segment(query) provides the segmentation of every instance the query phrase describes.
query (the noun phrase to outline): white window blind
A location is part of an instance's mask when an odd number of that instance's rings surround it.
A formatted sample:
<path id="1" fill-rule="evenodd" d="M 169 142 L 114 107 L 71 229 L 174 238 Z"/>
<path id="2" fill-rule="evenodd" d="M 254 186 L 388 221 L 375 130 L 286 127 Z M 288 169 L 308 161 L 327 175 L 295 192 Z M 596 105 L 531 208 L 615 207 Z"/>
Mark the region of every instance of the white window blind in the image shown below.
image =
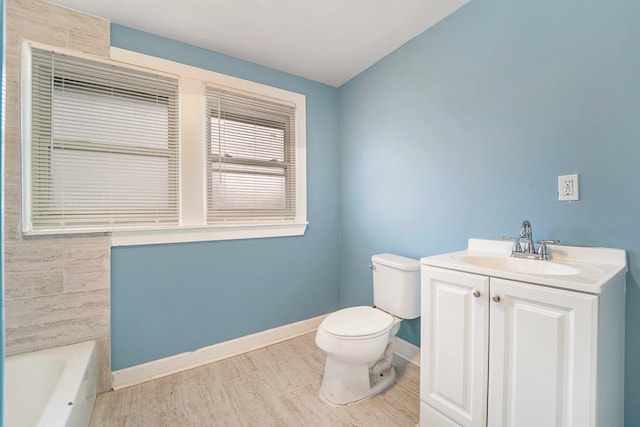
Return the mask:
<path id="1" fill-rule="evenodd" d="M 207 104 L 208 190 L 208 223 L 236 221 L 291 220 L 296 216 L 295 107 L 285 102 L 263 99 L 249 94 L 230 91 L 226 89 L 207 87 L 206 94 Z"/>
<path id="2" fill-rule="evenodd" d="M 179 223 L 178 118 L 178 79 L 41 49 L 31 48 L 31 113 L 30 188 L 31 226 L 33 230 L 99 228 L 109 230 L 121 227 L 170 225 Z"/>

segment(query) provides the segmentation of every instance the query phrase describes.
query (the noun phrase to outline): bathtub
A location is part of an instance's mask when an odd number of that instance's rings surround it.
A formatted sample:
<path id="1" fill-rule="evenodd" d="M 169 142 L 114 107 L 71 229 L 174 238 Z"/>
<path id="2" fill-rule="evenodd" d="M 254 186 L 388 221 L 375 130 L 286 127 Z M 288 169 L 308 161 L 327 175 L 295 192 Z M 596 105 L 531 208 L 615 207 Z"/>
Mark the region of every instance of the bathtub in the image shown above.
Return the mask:
<path id="1" fill-rule="evenodd" d="M 95 342 L 91 341 L 6 358 L 4 372 L 5 379 L 4 422 L 5 427 L 85 427 L 89 425 L 96 395 L 97 375 Z"/>

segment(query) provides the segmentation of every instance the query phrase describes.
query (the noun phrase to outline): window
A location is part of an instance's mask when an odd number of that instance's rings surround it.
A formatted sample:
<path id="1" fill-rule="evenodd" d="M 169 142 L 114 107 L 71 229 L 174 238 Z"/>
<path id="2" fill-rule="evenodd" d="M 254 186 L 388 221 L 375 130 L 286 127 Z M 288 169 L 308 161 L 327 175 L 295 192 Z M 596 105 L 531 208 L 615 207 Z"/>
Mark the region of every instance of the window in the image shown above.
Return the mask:
<path id="1" fill-rule="evenodd" d="M 96 61 L 33 47 L 30 51 L 31 77 L 28 87 L 29 117 L 25 131 L 29 136 L 26 153 L 25 173 L 27 181 L 25 231 L 52 230 L 110 230 L 123 227 L 179 224 L 178 115 L 178 79 L 127 68 L 107 62 Z"/>
<path id="2" fill-rule="evenodd" d="M 25 40 L 23 46 L 22 93 L 23 231 L 28 234 L 111 232 L 112 246 L 304 235 L 306 228 L 306 100 L 304 95 L 125 50 L 112 47 L 109 60 Z"/>
<path id="3" fill-rule="evenodd" d="M 207 91 L 208 201 L 208 223 L 231 221 L 290 220 L 295 218 L 296 203 L 295 198 L 296 173 L 295 156 L 295 106 L 217 88 L 208 87 Z"/>

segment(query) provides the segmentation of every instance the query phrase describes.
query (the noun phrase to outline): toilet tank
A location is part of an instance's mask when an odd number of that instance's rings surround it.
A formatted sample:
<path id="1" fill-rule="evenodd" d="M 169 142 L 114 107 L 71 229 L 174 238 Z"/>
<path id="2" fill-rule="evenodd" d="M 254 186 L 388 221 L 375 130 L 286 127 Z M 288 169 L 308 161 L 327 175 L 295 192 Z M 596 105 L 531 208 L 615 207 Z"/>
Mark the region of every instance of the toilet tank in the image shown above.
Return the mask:
<path id="1" fill-rule="evenodd" d="M 374 306 L 403 319 L 412 319 L 420 316 L 421 301 L 420 294 L 420 264 L 419 260 L 386 253 L 372 256 Z"/>

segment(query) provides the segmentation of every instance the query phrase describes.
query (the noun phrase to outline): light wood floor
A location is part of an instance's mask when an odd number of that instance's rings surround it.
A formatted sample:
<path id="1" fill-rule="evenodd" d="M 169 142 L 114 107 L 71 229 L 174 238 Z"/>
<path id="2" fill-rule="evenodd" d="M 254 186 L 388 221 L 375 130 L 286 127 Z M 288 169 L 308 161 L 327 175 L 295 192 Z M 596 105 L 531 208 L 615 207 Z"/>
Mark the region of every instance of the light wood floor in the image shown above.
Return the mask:
<path id="1" fill-rule="evenodd" d="M 397 357 L 394 362 L 397 372 L 396 384 L 383 393 L 361 402 L 344 407 L 331 407 L 321 400 L 318 392 L 324 367 L 325 355 L 314 344 L 314 332 L 294 339 L 201 367 L 117 391 L 102 394 L 97 397 L 91 425 L 96 427 L 117 426 L 147 426 L 151 427 L 172 426 L 400 426 L 414 427 L 419 422 L 419 368 Z"/>

